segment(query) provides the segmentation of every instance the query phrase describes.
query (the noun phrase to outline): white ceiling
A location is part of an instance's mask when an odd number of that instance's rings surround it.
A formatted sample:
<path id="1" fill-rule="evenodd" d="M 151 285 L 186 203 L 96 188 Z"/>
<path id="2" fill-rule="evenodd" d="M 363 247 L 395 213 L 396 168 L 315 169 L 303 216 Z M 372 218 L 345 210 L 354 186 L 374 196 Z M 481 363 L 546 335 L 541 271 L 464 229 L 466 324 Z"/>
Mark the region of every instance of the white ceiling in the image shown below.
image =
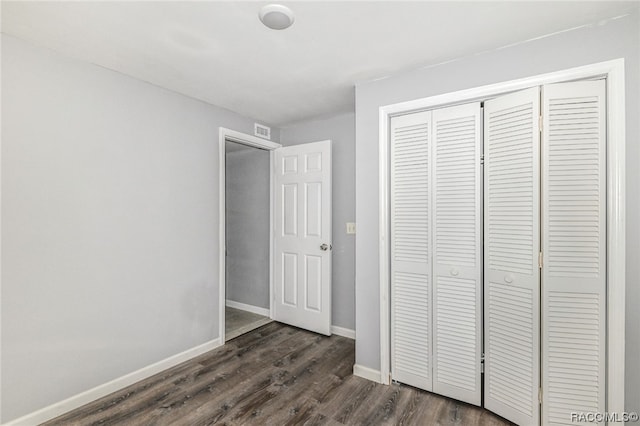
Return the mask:
<path id="1" fill-rule="evenodd" d="M 290 30 L 276 31 L 264 27 L 257 18 L 259 8 L 267 2 L 99 2 L 83 1 L 61 2 L 2 2 L 2 32 L 42 45 L 67 54 L 277 126 L 282 126 L 309 118 L 354 110 L 354 83 L 481 52 L 625 14 L 638 6 L 638 1 L 628 2 L 428 2 L 366 1 L 340 2 L 315 1 L 283 2 L 295 12 L 296 20 Z"/>

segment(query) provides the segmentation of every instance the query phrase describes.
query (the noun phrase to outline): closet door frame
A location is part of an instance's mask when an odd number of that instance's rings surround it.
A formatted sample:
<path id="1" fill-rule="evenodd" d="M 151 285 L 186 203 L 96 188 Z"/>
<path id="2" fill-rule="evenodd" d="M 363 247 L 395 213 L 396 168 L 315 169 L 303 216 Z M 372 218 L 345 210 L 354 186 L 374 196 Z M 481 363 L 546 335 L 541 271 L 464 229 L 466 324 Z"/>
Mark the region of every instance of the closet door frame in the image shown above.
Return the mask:
<path id="1" fill-rule="evenodd" d="M 380 320 L 380 383 L 390 384 L 390 267 L 389 186 L 390 182 L 389 165 L 389 121 L 392 116 L 423 110 L 440 108 L 469 102 L 480 101 L 511 92 L 536 86 L 592 78 L 606 78 L 607 98 L 607 175 L 606 179 L 607 195 L 606 211 L 607 215 L 607 353 L 606 375 L 607 379 L 606 399 L 608 412 L 624 412 L 625 328 L 625 124 L 624 58 L 529 77 L 381 107 L 379 111 L 379 240 Z"/>

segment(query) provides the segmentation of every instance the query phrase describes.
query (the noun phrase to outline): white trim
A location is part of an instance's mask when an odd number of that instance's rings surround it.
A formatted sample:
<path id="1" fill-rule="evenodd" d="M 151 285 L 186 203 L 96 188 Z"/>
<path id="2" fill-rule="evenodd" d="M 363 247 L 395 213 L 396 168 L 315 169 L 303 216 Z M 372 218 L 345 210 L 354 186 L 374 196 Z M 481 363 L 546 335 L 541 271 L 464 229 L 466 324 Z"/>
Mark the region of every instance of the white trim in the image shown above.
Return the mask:
<path id="1" fill-rule="evenodd" d="M 608 250 L 607 263 L 608 272 L 607 295 L 608 299 L 607 312 L 607 412 L 624 412 L 625 331 L 625 142 L 624 58 L 608 61 L 510 81 L 379 107 L 379 234 L 380 302 L 380 337 L 381 383 L 389 384 L 390 343 L 389 338 L 390 319 L 389 314 L 389 284 L 388 210 L 389 206 L 388 177 L 389 144 L 388 123 L 391 116 L 427 109 L 487 99 L 510 92 L 547 84 L 600 77 L 607 77 L 608 132 L 607 136 L 608 160 L 607 183 L 607 246 Z"/>
<path id="2" fill-rule="evenodd" d="M 225 129 L 220 128 L 219 133 L 219 193 L 218 197 L 219 205 L 219 250 L 218 254 L 219 258 L 219 298 L 218 302 L 219 316 L 219 331 L 218 335 L 222 343 L 225 342 L 225 313 L 226 287 L 226 143 L 226 134 Z"/>
<path id="3" fill-rule="evenodd" d="M 625 407 L 625 312 L 626 224 L 625 211 L 626 195 L 625 145 L 626 141 L 625 128 L 625 92 L 624 61 L 620 59 L 612 64 L 608 72 L 607 85 L 607 156 L 608 160 L 607 181 L 607 227 L 608 231 L 607 262 L 608 269 L 607 302 L 607 343 L 607 412 L 623 412 Z"/>
<path id="4" fill-rule="evenodd" d="M 270 304 L 269 313 L 269 318 L 275 318 L 275 302 L 274 279 L 275 270 L 274 266 L 275 240 L 275 208 L 274 204 L 275 198 L 275 180 L 274 178 L 276 169 L 275 158 L 275 152 L 273 149 L 270 153 L 270 183 L 269 187 L 270 195 L 269 201 L 270 223 L 270 228 L 269 265 L 269 287 L 270 295 L 269 306 Z"/>
<path id="5" fill-rule="evenodd" d="M 42 423 L 117 391 L 191 359 L 204 353 L 220 347 L 222 342 L 217 338 L 152 364 L 73 396 L 16 419 L 4 424 L 6 426 L 30 425 Z"/>
<path id="6" fill-rule="evenodd" d="M 331 328 L 331 333 L 336 335 L 355 340 L 355 330 L 341 327 L 339 326 L 332 325 Z"/>
<path id="7" fill-rule="evenodd" d="M 2 418 L 3 407 L 2 403 L 3 399 L 2 394 L 2 388 L 1 383 L 3 382 L 2 377 L 2 349 L 1 351 L 2 346 L 1 341 L 2 343 L 2 333 L 0 330 L 0 421 Z M 2 213 L 2 198 L 0 195 L 0 241 L 2 241 Z M 0 294 L 4 294 L 2 291 L 2 262 L 0 261 L 0 290 Z M 1 158 L 2 146 L 2 142 L 0 137 L 0 166 L 2 163 Z M 2 259 L 2 244 L 0 242 L 0 259 Z M 2 303 L 0 303 L 0 318 L 2 318 Z M 0 80 L 1 76 L 2 63 L 2 59 L 0 59 Z M 0 128 L 2 128 L 2 116 L 0 113 Z M 2 173 L 0 173 L 0 188 L 2 188 L 1 177 Z M 1 94 L 2 90 L 0 84 L 0 99 L 2 99 Z M 2 43 L 0 37 L 0 51 L 2 48 Z"/>
<path id="8" fill-rule="evenodd" d="M 353 375 L 378 383 L 382 383 L 381 378 L 381 372 L 377 370 L 371 369 L 371 368 L 356 364 L 354 364 L 353 369 Z"/>
<path id="9" fill-rule="evenodd" d="M 624 58 L 548 73 L 505 82 L 492 84 L 425 98 L 402 102 L 380 107 L 380 112 L 384 112 L 387 116 L 398 115 L 433 108 L 440 108 L 445 106 L 476 101 L 483 101 L 496 96 L 540 85 L 609 76 L 617 67 L 624 76 Z"/>
<path id="10" fill-rule="evenodd" d="M 379 129 L 380 133 L 379 154 L 379 203 L 379 254 L 380 306 L 380 346 L 381 350 L 380 357 L 381 362 L 380 371 L 380 383 L 388 385 L 390 381 L 390 297 L 390 249 L 387 235 L 390 233 L 389 212 L 390 203 L 389 198 L 389 126 L 390 114 L 385 107 L 381 107 L 379 113 Z"/>
<path id="11" fill-rule="evenodd" d="M 219 337 L 222 342 L 225 342 L 225 322 L 226 278 L 226 234 L 225 230 L 226 224 L 226 178 L 225 141 L 230 141 L 257 148 L 271 151 L 270 156 L 273 163 L 273 151 L 283 145 L 263 139 L 222 127 L 220 127 L 218 144 L 219 146 L 219 197 L 219 281 L 219 298 L 218 302 L 219 316 Z M 270 189 L 270 208 L 271 212 L 270 227 L 270 235 L 273 235 L 273 216 L 272 212 L 273 196 L 273 191 Z M 273 305 L 272 301 L 271 262 L 270 263 L 270 305 Z M 269 318 L 273 318 L 271 314 Z"/>
<path id="12" fill-rule="evenodd" d="M 283 145 L 258 137 L 221 127 L 220 130 L 221 137 L 224 132 L 225 139 L 234 142 L 249 146 L 267 150 L 271 150 L 279 148 Z"/>
<path id="13" fill-rule="evenodd" d="M 247 304 L 227 299 L 225 302 L 225 306 L 229 307 L 260 315 L 265 316 L 270 318 L 270 309 Z"/>

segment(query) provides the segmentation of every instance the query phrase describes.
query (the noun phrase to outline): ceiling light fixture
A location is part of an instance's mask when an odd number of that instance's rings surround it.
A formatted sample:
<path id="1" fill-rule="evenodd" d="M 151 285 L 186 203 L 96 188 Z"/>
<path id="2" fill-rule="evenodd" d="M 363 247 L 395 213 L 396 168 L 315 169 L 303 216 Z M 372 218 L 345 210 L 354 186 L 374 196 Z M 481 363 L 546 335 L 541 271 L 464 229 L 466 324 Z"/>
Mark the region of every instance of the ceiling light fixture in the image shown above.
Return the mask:
<path id="1" fill-rule="evenodd" d="M 294 14 L 288 7 L 277 4 L 270 4 L 262 7 L 259 13 L 259 17 L 262 23 L 269 28 L 276 30 L 282 30 L 291 26 L 294 21 Z"/>

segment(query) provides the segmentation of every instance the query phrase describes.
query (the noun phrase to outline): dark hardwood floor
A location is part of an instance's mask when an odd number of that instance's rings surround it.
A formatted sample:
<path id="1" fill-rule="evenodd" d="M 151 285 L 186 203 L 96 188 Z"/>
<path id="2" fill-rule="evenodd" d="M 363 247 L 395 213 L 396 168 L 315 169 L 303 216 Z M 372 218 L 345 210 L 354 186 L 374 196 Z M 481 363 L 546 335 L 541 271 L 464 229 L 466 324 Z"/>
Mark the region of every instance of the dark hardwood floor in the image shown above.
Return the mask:
<path id="1" fill-rule="evenodd" d="M 403 385 L 384 386 L 352 375 L 354 360 L 354 341 L 338 336 L 326 337 L 274 322 L 232 340 L 222 347 L 186 362 L 45 423 L 51 425 L 297 425 L 511 425 L 504 420 L 483 409 Z"/>

